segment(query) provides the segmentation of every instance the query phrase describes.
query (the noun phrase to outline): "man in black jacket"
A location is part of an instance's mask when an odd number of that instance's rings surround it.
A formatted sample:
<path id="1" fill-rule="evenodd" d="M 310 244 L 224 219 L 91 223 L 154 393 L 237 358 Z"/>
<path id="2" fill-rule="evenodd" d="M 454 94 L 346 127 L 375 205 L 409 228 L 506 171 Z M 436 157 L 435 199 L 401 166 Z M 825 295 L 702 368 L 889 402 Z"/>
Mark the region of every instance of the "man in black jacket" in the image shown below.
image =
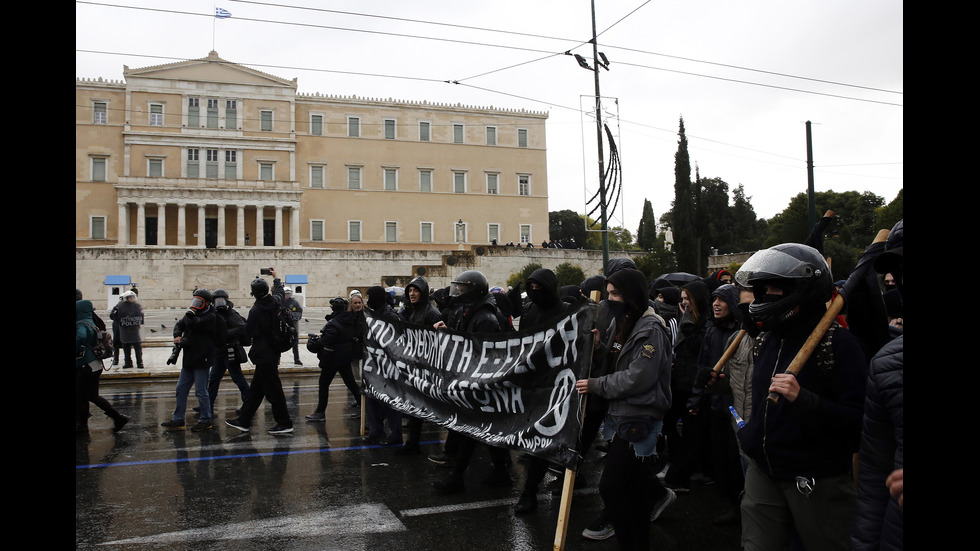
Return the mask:
<path id="1" fill-rule="evenodd" d="M 216 289 L 213 294 L 214 305 L 217 315 L 224 320 L 226 327 L 226 342 L 215 342 L 216 346 L 214 362 L 210 372 L 209 385 L 209 395 L 213 411 L 220 384 L 226 372 L 230 374 L 231 379 L 239 389 L 242 402 L 246 400 L 249 388 L 247 379 L 241 370 L 241 364 L 244 360 L 245 354 L 243 343 L 248 344 L 244 336 L 245 326 L 245 319 L 234 309 L 234 305 L 225 289 Z"/>
<path id="2" fill-rule="evenodd" d="M 855 492 L 851 474 L 853 453 L 858 450 L 868 363 L 860 340 L 846 329 L 833 324 L 798 375 L 784 372 L 826 312 L 834 288 L 828 264 L 816 248 L 790 242 L 757 252 L 736 273 L 738 283 L 752 289 L 756 299 L 749 305 L 749 316 L 761 327 L 752 381 L 752 415 L 737 436 L 749 460 L 741 509 L 743 546 L 748 551 L 788 548 L 795 533 L 806 549 L 846 549 L 852 529 L 855 509 Z M 766 400 L 771 391 L 779 395 L 775 403 Z"/>
<path id="3" fill-rule="evenodd" d="M 904 339 L 903 334 L 884 345 L 870 362 L 861 439 L 857 518 L 851 540 L 851 550 L 901 550 L 904 543 L 904 516 L 901 490 L 896 491 L 892 481 L 903 478 L 904 452 Z M 883 252 L 875 261 L 874 267 L 879 274 L 891 273 L 903 299 L 904 248 L 903 221 L 899 221 L 891 230 Z"/>
<path id="4" fill-rule="evenodd" d="M 212 294 L 206 289 L 196 289 L 190 307 L 183 318 L 176 323 L 173 332 L 174 344 L 180 346 L 183 358 L 181 370 L 176 387 L 176 407 L 170 421 L 161 424 L 168 429 L 183 429 L 185 425 L 185 416 L 187 405 L 187 399 L 191 385 L 194 385 L 199 407 L 199 421 L 191 430 L 196 431 L 210 430 L 212 415 L 208 387 L 209 369 L 213 363 L 215 343 L 216 321 L 216 313 L 212 303 Z"/>
<path id="5" fill-rule="evenodd" d="M 246 321 L 245 334 L 252 342 L 248 355 L 255 368 L 248 397 L 240 410 L 239 417 L 233 420 L 226 420 L 226 424 L 243 432 L 249 432 L 253 418 L 263 399 L 269 400 L 276 425 L 267 431 L 271 434 L 283 434 L 293 432 L 293 424 L 288 412 L 284 393 L 278 371 L 281 354 L 276 343 L 278 317 L 281 313 L 284 296 L 284 288 L 273 267 L 270 271 L 273 278 L 273 291 L 270 295 L 268 282 L 261 278 L 256 278 L 251 284 L 251 293 L 256 299 Z"/>
<path id="6" fill-rule="evenodd" d="M 406 322 L 431 328 L 442 319 L 440 312 L 429 300 L 429 288 L 427 280 L 421 276 L 417 276 L 406 287 L 405 292 L 408 302 L 399 314 Z M 420 446 L 421 432 L 423 421 L 417 417 L 409 417 L 407 422 L 408 434 L 403 446 L 395 452 L 399 455 L 413 455 L 421 453 Z"/>

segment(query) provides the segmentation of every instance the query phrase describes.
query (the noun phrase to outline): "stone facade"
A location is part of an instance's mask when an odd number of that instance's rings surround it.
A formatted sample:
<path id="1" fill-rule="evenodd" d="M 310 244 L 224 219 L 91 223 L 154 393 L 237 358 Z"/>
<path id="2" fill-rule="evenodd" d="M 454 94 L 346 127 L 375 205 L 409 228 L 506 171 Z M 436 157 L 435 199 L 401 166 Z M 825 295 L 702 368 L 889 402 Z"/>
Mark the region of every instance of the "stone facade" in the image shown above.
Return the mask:
<path id="1" fill-rule="evenodd" d="M 138 285 L 140 301 L 144 308 L 181 308 L 186 306 L 194 288 L 225 288 L 238 306 L 247 306 L 252 302 L 249 293 L 250 283 L 264 267 L 274 266 L 281 277 L 288 275 L 306 275 L 308 280 L 304 294 L 307 307 L 326 307 L 334 296 L 348 296 L 352 288 L 364 291 L 374 285 L 404 287 L 415 275 L 425 275 L 432 290 L 447 286 L 455 276 L 466 270 L 473 269 L 483 272 L 491 285 L 505 287 L 507 278 L 532 262 L 553 270 L 560 264 L 567 262 L 580 267 L 587 276 L 601 272 L 602 252 L 593 250 L 524 248 L 497 246 L 473 246 L 462 249 L 418 250 L 237 249 L 125 248 L 76 248 L 76 287 L 100 309 L 108 308 L 104 282 L 107 275 L 127 275 Z M 610 258 L 623 257 L 626 253 L 610 252 Z"/>

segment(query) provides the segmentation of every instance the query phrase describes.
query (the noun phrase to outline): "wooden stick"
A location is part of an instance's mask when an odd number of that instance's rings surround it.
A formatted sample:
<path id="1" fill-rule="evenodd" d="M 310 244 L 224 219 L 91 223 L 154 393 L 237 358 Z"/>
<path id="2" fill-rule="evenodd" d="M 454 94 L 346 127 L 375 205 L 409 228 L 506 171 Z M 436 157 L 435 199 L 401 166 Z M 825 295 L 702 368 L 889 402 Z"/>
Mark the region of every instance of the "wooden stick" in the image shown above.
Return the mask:
<path id="1" fill-rule="evenodd" d="M 564 478 L 557 522 L 555 538 L 553 547 L 554 551 L 563 551 L 564 549 L 574 487 L 576 472 L 570 469 L 566 469 Z M 582 405 L 579 417 L 580 427 L 584 419 L 587 402 L 587 393 L 582 397 Z M 590 297 L 597 305 L 600 301 L 601 293 L 598 291 L 591 291 Z M 591 358 L 589 372 L 591 373 Z"/>
<path id="2" fill-rule="evenodd" d="M 746 333 L 746 330 L 742 329 L 737 334 L 733 342 L 726 350 L 723 355 L 716 364 L 713 369 L 714 372 L 719 373 L 722 369 L 724 365 L 731 357 L 739 346 Z"/>
<path id="3" fill-rule="evenodd" d="M 796 376 L 800 371 L 818 345 L 837 316 L 842 310 L 846 300 L 843 294 L 839 293 L 834 298 L 826 312 L 804 344 L 785 371 L 785 372 Z M 884 229 L 878 232 L 872 244 L 885 242 L 890 230 Z M 776 404 L 780 397 L 780 393 L 770 392 L 767 398 L 768 403 Z M 860 273 L 852 272 L 848 278 L 863 277 L 863 269 Z"/>

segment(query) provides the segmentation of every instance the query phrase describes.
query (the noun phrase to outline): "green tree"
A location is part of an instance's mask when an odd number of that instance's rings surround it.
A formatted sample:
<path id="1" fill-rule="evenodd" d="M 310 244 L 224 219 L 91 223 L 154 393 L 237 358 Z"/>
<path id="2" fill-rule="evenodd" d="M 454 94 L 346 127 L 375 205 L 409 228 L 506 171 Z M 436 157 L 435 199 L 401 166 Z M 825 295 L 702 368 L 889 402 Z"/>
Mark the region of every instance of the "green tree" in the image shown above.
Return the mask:
<path id="1" fill-rule="evenodd" d="M 731 244 L 729 248 L 720 252 L 725 253 L 745 252 L 758 250 L 761 246 L 766 232 L 766 221 L 758 219 L 751 202 L 751 198 L 746 197 L 743 184 L 739 184 L 733 191 L 733 203 L 731 209 Z"/>
<path id="2" fill-rule="evenodd" d="M 651 202 L 645 198 L 642 213 L 636 236 L 636 242 L 638 247 L 643 250 L 649 250 L 655 245 L 657 238 L 657 222 L 653 211 Z"/>
<path id="3" fill-rule="evenodd" d="M 685 271 L 696 271 L 698 263 L 697 239 L 694 225 L 693 208 L 694 203 L 691 180 L 691 166 L 683 118 L 682 116 L 679 123 L 678 140 L 678 148 L 675 154 L 675 166 L 674 199 L 670 221 L 674 242 L 674 249 L 677 260 L 678 269 Z"/>
<path id="4" fill-rule="evenodd" d="M 583 216 L 571 210 L 565 210 L 549 212 L 549 227 L 551 239 L 556 241 L 573 239 L 576 244 L 581 247 L 586 242 L 587 234 L 584 221 Z"/>
<path id="5" fill-rule="evenodd" d="M 891 229 L 898 221 L 903 219 L 903 190 L 899 190 L 896 198 L 886 205 L 878 208 L 876 213 L 877 217 L 877 227 L 880 229 Z"/>
<path id="6" fill-rule="evenodd" d="M 507 280 L 508 287 L 515 287 L 519 284 L 523 285 L 527 278 L 536 270 L 543 267 L 538 263 L 533 262 L 526 265 L 517 273 L 511 275 Z"/>
<path id="7" fill-rule="evenodd" d="M 554 270 L 558 283 L 559 287 L 567 285 L 580 285 L 585 278 L 584 272 L 580 266 L 567 262 L 565 262 L 558 265 Z"/>

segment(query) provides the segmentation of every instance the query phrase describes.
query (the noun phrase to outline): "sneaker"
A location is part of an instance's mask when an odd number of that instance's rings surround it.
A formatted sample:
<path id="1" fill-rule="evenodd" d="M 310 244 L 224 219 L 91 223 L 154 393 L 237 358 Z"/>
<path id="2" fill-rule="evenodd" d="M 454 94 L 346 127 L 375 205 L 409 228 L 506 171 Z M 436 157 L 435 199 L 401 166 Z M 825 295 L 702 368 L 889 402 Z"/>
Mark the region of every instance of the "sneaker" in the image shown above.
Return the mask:
<path id="1" fill-rule="evenodd" d="M 598 541 L 607 539 L 614 536 L 615 532 L 611 522 L 604 519 L 600 519 L 596 521 L 582 532 L 582 536 L 588 539 Z"/>
<path id="2" fill-rule="evenodd" d="M 453 456 L 444 452 L 428 456 L 428 458 L 430 461 L 439 465 L 450 465 L 453 461 Z"/>
<path id="3" fill-rule="evenodd" d="M 249 432 L 250 428 L 242 423 L 237 419 L 230 420 L 225 420 L 225 424 L 236 429 L 242 432 Z"/>
<path id="4" fill-rule="evenodd" d="M 277 424 L 275 426 L 268 430 L 268 433 L 273 434 L 284 434 L 291 433 L 295 430 L 292 426 L 288 426 Z"/>
<path id="5" fill-rule="evenodd" d="M 169 429 L 184 429 L 186 425 L 184 419 L 178 420 L 173 420 L 161 423 L 161 427 L 162 426 Z"/>
<path id="6" fill-rule="evenodd" d="M 667 473 L 669 469 L 669 465 L 667 465 L 656 475 L 658 479 L 662 481 L 665 480 Z"/>
<path id="7" fill-rule="evenodd" d="M 211 422 L 199 422 L 192 427 L 192 432 L 198 432 L 205 431 L 213 429 L 213 426 Z"/>
<path id="8" fill-rule="evenodd" d="M 305 417 L 306 421 L 313 422 L 320 422 L 325 421 L 325 417 L 324 413 L 316 412 Z"/>
<path id="9" fill-rule="evenodd" d="M 676 494 L 671 489 L 667 488 L 666 490 L 667 494 L 660 502 L 655 505 L 651 513 L 650 518 L 650 522 L 657 520 L 662 512 L 672 503 L 676 500 Z"/>

